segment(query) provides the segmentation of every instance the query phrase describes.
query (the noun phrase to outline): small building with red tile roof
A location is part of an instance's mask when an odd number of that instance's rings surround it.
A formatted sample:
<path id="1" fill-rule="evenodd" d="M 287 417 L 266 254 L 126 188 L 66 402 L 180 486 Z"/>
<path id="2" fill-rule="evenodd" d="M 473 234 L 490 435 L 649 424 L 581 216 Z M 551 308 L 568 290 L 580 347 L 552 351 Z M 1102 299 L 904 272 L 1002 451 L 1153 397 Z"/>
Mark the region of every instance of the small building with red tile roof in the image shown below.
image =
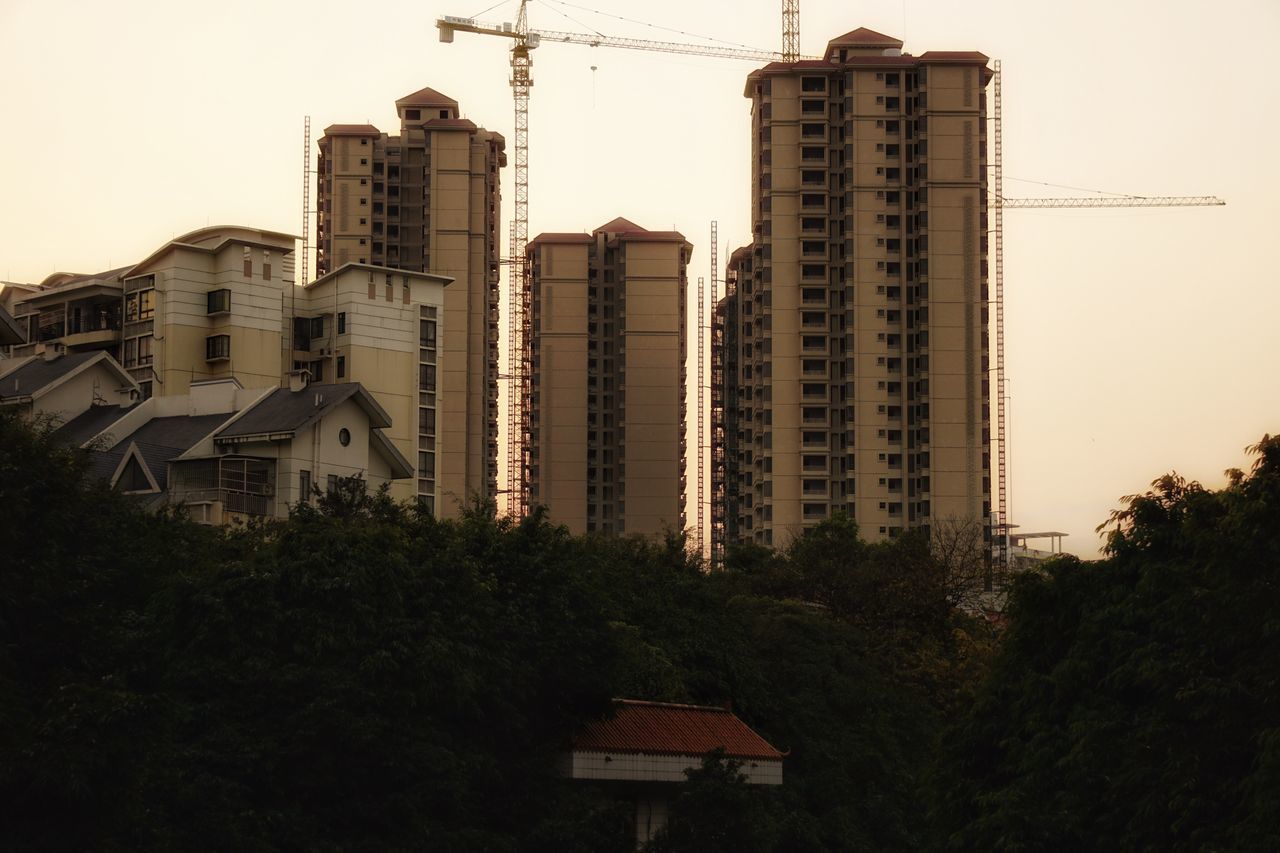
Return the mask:
<path id="1" fill-rule="evenodd" d="M 674 785 L 685 782 L 689 770 L 700 768 L 704 757 L 715 749 L 723 750 L 725 757 L 741 763 L 740 771 L 750 785 L 781 785 L 783 781 L 783 754 L 736 716 L 729 708 L 723 707 L 615 699 L 612 717 L 587 723 L 575 736 L 563 766 L 564 774 L 573 779 L 616 785 L 618 792 L 634 801 L 638 850 L 668 823 L 669 801 L 675 794 Z"/>

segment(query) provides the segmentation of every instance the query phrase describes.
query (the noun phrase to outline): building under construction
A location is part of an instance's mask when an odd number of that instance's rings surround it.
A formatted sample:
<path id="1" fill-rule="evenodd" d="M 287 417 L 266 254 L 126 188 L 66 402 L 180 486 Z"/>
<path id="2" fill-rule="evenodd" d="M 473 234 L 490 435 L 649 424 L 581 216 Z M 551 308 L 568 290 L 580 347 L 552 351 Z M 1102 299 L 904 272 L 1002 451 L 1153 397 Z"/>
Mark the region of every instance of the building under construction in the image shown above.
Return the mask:
<path id="1" fill-rule="evenodd" d="M 715 311 L 725 328 L 712 363 L 720 365 L 711 433 L 724 436 L 724 452 L 713 454 L 713 495 L 725 494 L 722 515 L 713 507 L 713 554 L 725 540 L 779 545 L 838 511 L 852 516 L 870 541 L 945 520 L 986 525 L 990 510 L 986 152 L 987 57 L 974 51 L 903 54 L 900 40 L 862 28 L 830 41 L 823 59 L 771 63 L 748 76 L 745 94 L 753 106 L 753 243 L 733 254 L 726 273 L 728 294 Z"/>

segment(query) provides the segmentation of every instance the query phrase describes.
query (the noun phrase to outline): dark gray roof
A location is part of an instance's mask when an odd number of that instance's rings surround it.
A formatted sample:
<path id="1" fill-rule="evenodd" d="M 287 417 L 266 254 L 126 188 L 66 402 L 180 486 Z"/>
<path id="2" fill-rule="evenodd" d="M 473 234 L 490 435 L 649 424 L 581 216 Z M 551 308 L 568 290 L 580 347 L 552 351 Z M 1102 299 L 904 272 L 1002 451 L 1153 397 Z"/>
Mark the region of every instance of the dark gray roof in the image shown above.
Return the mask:
<path id="1" fill-rule="evenodd" d="M 148 469 L 163 491 L 167 483 L 167 462 L 184 453 L 232 416 L 226 413 L 200 416 L 176 416 L 152 419 L 131 434 L 116 437 L 118 443 L 112 451 L 93 453 L 90 465 L 90 475 L 111 478 L 130 445 L 136 443 Z"/>
<path id="2" fill-rule="evenodd" d="M 256 404 L 237 420 L 218 432 L 215 438 L 219 440 L 229 440 L 263 435 L 292 434 L 314 423 L 341 403 L 354 397 L 368 413 L 373 427 L 390 426 L 390 418 L 359 383 L 341 383 L 337 384 L 312 384 L 300 391 L 294 392 L 286 388 L 277 390 Z"/>
<path id="3" fill-rule="evenodd" d="M 108 428 L 137 404 L 127 406 L 111 406 L 95 405 L 59 427 L 53 434 L 54 439 L 63 445 L 78 447 Z"/>
<path id="4" fill-rule="evenodd" d="M 46 361 L 43 357 L 34 357 L 25 364 L 0 379 L 0 398 L 24 396 L 28 396 L 69 373 L 91 359 L 101 357 L 103 352 L 93 352 L 73 353 L 62 355 L 50 361 Z"/>
<path id="5" fill-rule="evenodd" d="M 25 333 L 14 318 L 4 308 L 0 306 L 0 345 L 8 345 L 25 343 Z"/>

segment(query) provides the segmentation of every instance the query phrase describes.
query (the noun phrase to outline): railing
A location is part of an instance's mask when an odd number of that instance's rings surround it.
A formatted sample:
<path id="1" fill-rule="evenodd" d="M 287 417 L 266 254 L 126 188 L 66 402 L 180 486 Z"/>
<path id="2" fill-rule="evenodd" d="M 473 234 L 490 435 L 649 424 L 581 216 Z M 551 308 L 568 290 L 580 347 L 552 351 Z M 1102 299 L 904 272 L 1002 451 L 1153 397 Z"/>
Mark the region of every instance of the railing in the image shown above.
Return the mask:
<path id="1" fill-rule="evenodd" d="M 270 516 L 272 499 L 270 495 L 249 493 L 230 490 L 210 488 L 202 489 L 190 489 L 178 488 L 173 491 L 171 496 L 175 502 L 190 503 L 222 502 L 224 511 L 260 516 Z"/>

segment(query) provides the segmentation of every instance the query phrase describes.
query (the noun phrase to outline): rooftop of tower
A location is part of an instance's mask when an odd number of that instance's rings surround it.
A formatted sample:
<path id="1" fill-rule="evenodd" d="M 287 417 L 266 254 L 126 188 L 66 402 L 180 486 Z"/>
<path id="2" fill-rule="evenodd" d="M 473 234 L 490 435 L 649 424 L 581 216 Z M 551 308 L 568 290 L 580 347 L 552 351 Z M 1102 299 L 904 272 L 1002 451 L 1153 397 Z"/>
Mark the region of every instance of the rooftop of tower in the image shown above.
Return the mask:
<path id="1" fill-rule="evenodd" d="M 450 107 L 456 111 L 458 107 L 457 101 L 431 88 L 424 88 L 396 100 L 396 107 Z"/>

